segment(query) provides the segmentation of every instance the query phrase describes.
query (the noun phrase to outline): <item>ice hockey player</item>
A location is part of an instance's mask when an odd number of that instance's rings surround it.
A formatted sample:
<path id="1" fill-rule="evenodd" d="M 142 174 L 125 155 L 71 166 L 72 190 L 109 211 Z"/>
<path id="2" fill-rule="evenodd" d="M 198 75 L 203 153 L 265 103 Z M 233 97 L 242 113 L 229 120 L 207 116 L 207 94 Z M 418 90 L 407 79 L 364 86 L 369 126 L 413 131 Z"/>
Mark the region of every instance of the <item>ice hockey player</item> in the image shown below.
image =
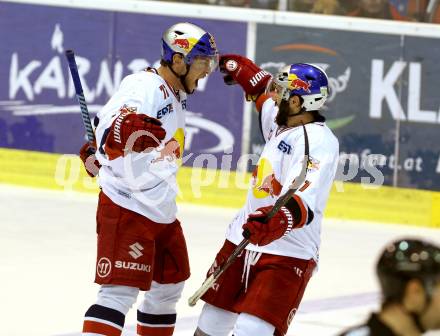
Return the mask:
<path id="1" fill-rule="evenodd" d="M 266 144 L 253 174 L 252 185 L 248 192 L 246 203 L 229 226 L 224 244 L 218 253 L 208 275 L 223 263 L 243 238 L 242 234 L 244 229 L 250 232 L 250 243 L 244 251 L 202 298 L 205 302 L 198 323 L 195 336 L 228 336 L 232 329 L 234 336 L 260 336 L 285 335 L 302 299 L 306 286 L 318 262 L 321 226 L 324 210 L 337 167 L 339 146 L 337 139 L 326 125 L 324 116 L 319 113 L 328 95 L 328 79 L 326 73 L 318 67 L 310 64 L 300 63 L 285 66 L 273 77 L 246 58 L 238 55 L 225 55 L 220 57 L 220 70 L 226 74 L 224 79 L 227 84 L 239 83 L 248 98 L 254 100 L 259 114 L 260 127 Z M 306 180 L 293 197 L 265 224 L 263 220 L 278 198 L 285 193 L 295 178 L 299 175 L 304 161 L 305 139 L 302 124 L 306 126 L 309 142 L 309 159 Z"/>
<path id="2" fill-rule="evenodd" d="M 122 81 L 120 87 L 98 114 L 96 158 L 101 166 L 99 172 L 100 193 L 96 217 L 98 241 L 95 282 L 101 285 L 97 300 L 86 312 L 83 327 L 83 335 L 97 335 L 116 336 L 121 335 L 127 313 L 136 301 L 140 290 L 146 291 L 137 312 L 137 335 L 145 336 L 156 335 L 167 336 L 173 334 L 176 317 L 176 303 L 180 297 L 185 281 L 190 275 L 187 249 L 180 223 L 176 218 L 176 174 L 184 145 L 185 114 L 187 94 L 193 94 L 199 80 L 211 73 L 218 66 L 218 52 L 213 36 L 196 25 L 188 23 L 178 23 L 166 30 L 162 38 L 162 56 L 160 68 L 151 68 L 128 76 Z M 90 145 L 84 145 L 81 151 L 83 160 L 87 159 Z"/>
<path id="3" fill-rule="evenodd" d="M 372 313 L 365 324 L 351 329 L 341 334 L 341 336 L 420 336 L 429 330 L 440 330 L 440 247 L 419 239 L 408 238 L 398 240 L 387 245 L 384 249 L 378 261 L 376 270 L 382 292 L 383 300 L 379 313 Z"/>

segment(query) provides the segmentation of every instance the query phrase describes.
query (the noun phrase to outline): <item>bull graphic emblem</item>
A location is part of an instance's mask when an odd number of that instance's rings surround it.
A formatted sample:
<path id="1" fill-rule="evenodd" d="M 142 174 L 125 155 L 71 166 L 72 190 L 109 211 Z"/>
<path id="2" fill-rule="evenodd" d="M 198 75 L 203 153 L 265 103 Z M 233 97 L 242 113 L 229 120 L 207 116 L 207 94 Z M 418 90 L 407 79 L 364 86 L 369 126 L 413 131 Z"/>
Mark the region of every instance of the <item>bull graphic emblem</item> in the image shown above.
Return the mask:
<path id="1" fill-rule="evenodd" d="M 181 156 L 180 145 L 176 139 L 172 138 L 168 141 L 167 141 L 162 149 L 155 149 L 158 153 L 159 151 L 159 156 L 153 160 L 152 159 L 152 163 L 160 162 L 161 161 L 165 161 L 172 162 L 172 161 L 180 158 Z"/>
<path id="2" fill-rule="evenodd" d="M 260 186 L 256 187 L 258 191 L 262 191 L 267 193 L 272 197 L 279 196 L 281 192 L 282 188 L 282 186 L 279 182 L 275 177 L 274 173 L 272 173 L 264 178 Z"/>

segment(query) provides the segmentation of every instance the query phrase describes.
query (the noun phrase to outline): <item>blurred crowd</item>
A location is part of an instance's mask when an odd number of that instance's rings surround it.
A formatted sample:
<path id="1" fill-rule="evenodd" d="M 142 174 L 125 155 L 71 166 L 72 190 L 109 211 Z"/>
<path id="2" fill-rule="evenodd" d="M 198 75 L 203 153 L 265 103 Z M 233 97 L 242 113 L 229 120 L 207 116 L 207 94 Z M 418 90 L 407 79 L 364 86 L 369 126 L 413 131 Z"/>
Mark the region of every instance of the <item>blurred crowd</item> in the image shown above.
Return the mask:
<path id="1" fill-rule="evenodd" d="M 436 23 L 440 23 L 440 0 L 337 0 L 184 0 L 170 0 L 177 2 L 228 6 L 278 10 L 282 10 L 322 14 L 339 15 L 397 20 Z"/>

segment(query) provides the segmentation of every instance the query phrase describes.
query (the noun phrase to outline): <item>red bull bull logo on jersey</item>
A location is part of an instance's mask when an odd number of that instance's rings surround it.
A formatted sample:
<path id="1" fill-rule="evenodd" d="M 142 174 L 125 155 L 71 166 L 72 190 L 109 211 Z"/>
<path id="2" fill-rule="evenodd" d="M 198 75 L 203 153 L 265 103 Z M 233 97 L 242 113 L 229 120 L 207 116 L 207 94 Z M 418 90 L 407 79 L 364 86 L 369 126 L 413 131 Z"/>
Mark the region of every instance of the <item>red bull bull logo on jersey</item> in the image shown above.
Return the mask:
<path id="1" fill-rule="evenodd" d="M 281 192 L 282 186 L 275 177 L 276 176 L 272 173 L 271 175 L 266 176 L 263 180 L 262 184 L 256 188 L 260 191 L 262 191 L 268 194 L 272 197 L 277 196 L 279 196 Z"/>
<path id="2" fill-rule="evenodd" d="M 272 197 L 276 197 L 280 195 L 283 187 L 281 183 L 277 179 L 270 163 L 268 160 L 263 158 L 260 161 L 258 165 L 253 172 L 252 177 L 253 193 L 254 197 L 259 198 Z"/>
<path id="3" fill-rule="evenodd" d="M 305 81 L 301 79 L 295 74 L 291 73 L 288 77 L 289 87 L 290 90 L 301 90 L 301 89 L 309 93 L 310 93 L 311 82 L 309 81 Z"/>
<path id="4" fill-rule="evenodd" d="M 172 160 L 180 159 L 181 155 L 179 142 L 174 138 L 171 138 L 170 140 L 166 142 L 164 146 L 162 148 L 160 147 L 155 149 L 159 154 L 159 156 L 151 161 L 154 163 L 166 160 L 169 162 L 174 161 Z"/>

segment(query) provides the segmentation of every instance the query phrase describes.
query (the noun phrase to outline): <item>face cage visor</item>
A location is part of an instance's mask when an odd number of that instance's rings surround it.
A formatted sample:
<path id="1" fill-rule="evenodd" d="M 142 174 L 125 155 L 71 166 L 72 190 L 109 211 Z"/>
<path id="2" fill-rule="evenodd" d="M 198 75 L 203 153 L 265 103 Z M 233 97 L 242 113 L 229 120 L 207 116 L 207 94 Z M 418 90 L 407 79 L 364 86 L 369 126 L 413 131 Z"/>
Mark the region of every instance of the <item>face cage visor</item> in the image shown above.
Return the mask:
<path id="1" fill-rule="evenodd" d="M 198 72 L 206 72 L 209 74 L 213 72 L 218 68 L 219 60 L 219 56 L 220 55 L 216 54 L 212 56 L 197 56 L 193 57 L 191 61 L 189 63 L 194 70 Z"/>
<path id="2" fill-rule="evenodd" d="M 283 100 L 288 100 L 290 96 L 290 91 L 281 84 L 276 78 L 272 78 L 268 83 L 266 87 L 265 94 L 271 96 L 277 95 L 277 96 Z"/>

